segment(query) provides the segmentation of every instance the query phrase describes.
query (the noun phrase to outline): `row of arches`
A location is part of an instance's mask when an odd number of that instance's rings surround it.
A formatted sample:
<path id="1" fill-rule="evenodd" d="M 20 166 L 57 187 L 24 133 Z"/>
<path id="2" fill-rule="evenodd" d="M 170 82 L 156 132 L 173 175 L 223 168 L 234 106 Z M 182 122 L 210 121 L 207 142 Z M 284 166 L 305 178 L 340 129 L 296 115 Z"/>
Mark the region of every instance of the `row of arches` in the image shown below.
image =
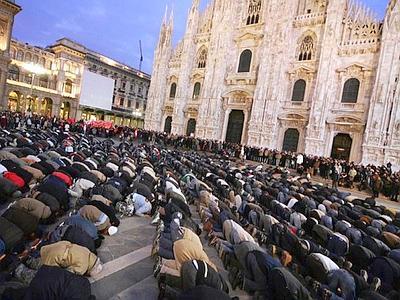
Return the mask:
<path id="1" fill-rule="evenodd" d="M 53 64 L 51 60 L 47 59 L 43 56 L 39 56 L 38 54 L 31 54 L 33 53 L 26 51 L 25 53 L 22 49 L 18 49 L 11 46 L 10 53 L 11 58 L 19 61 L 23 61 L 27 62 L 41 65 L 41 66 L 46 68 L 51 69 Z"/>
<path id="2" fill-rule="evenodd" d="M 248 7 L 247 14 L 246 25 L 249 25 L 258 24 L 260 20 L 260 16 L 262 4 L 261 0 L 251 0 Z"/>
<path id="3" fill-rule="evenodd" d="M 30 113 L 50 117 L 54 115 L 54 106 L 55 104 L 52 98 L 48 97 L 41 98 L 35 95 L 25 95 L 18 91 L 11 91 L 8 96 L 8 110 L 14 112 Z M 64 119 L 70 118 L 71 105 L 69 101 L 65 101 L 61 103 L 60 110 L 60 117 Z"/>
<path id="4" fill-rule="evenodd" d="M 356 78 L 351 78 L 346 80 L 343 87 L 341 101 L 343 103 L 357 103 L 358 99 L 359 92 L 360 86 L 360 81 Z M 293 88 L 291 101 L 295 102 L 299 102 L 304 101 L 305 97 L 306 87 L 306 80 L 300 79 L 295 82 Z"/>
<path id="5" fill-rule="evenodd" d="M 32 84 L 43 88 L 56 89 L 56 82 L 50 79 L 48 75 L 44 74 L 39 76 L 33 77 L 32 74 L 26 73 L 21 72 L 19 67 L 14 64 L 10 64 L 8 71 L 8 79 L 13 81 L 24 82 L 28 84 Z M 73 90 L 73 80 L 67 79 L 63 85 L 63 91 L 66 93 L 72 94 Z"/>

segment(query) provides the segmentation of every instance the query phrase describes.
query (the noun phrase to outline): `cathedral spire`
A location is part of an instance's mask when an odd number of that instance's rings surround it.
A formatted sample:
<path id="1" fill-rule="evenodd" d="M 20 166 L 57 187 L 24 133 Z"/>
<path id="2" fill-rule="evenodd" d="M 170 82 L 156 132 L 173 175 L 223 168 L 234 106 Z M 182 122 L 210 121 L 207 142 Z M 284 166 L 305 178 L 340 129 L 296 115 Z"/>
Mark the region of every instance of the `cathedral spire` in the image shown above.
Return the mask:
<path id="1" fill-rule="evenodd" d="M 174 10 L 172 7 L 169 19 L 169 26 L 172 32 L 174 28 Z"/>
<path id="2" fill-rule="evenodd" d="M 399 40 L 400 34 L 399 36 L 400 26 L 400 1 L 398 0 L 391 0 L 388 4 L 385 16 L 385 19 L 383 32 L 382 39 L 386 39 L 387 38 L 391 39 L 393 37 L 397 40 Z"/>
<path id="3" fill-rule="evenodd" d="M 166 25 L 167 21 L 168 9 L 168 4 L 166 4 L 165 11 L 162 23 L 162 25 Z"/>
<path id="4" fill-rule="evenodd" d="M 190 34 L 196 32 L 196 29 L 198 24 L 199 14 L 199 10 L 200 0 L 193 0 L 192 5 L 189 11 L 187 22 L 186 34 Z"/>
<path id="5" fill-rule="evenodd" d="M 197 11 L 199 10 L 200 0 L 193 0 L 191 8 L 191 12 Z"/>
<path id="6" fill-rule="evenodd" d="M 160 54 L 164 51 L 163 50 L 171 46 L 172 37 L 173 29 L 173 10 L 168 17 L 168 7 L 166 4 L 165 12 L 162 23 L 160 29 L 159 39 L 156 51 Z"/>

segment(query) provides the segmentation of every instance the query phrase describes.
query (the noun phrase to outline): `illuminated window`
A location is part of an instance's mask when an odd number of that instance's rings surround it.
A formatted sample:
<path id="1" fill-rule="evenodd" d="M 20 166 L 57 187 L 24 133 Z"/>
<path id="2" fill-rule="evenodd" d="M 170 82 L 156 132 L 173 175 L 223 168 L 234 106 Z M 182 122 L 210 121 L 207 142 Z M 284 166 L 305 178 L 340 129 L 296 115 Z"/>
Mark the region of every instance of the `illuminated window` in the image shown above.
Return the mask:
<path id="1" fill-rule="evenodd" d="M 72 89 L 73 85 L 71 80 L 67 79 L 69 80 L 66 80 L 64 87 L 64 91 L 67 93 L 71 94 L 72 93 Z"/>

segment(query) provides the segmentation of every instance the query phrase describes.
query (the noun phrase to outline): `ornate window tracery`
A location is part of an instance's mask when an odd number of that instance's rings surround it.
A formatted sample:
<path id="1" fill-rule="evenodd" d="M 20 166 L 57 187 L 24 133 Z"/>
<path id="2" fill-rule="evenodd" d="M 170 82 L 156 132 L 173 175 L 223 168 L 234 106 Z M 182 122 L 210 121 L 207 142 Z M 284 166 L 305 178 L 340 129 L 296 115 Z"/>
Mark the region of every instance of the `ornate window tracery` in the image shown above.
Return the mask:
<path id="1" fill-rule="evenodd" d="M 207 59 L 207 49 L 203 48 L 199 53 L 197 59 L 197 67 L 200 69 L 202 69 L 206 67 Z"/>
<path id="2" fill-rule="evenodd" d="M 248 9 L 246 21 L 246 25 L 249 25 L 258 24 L 260 20 L 260 14 L 262 5 L 262 1 L 260 0 L 250 0 Z"/>
<path id="3" fill-rule="evenodd" d="M 298 60 L 301 61 L 305 61 L 314 59 L 315 47 L 314 39 L 309 35 L 305 37 L 302 42 L 299 49 Z"/>

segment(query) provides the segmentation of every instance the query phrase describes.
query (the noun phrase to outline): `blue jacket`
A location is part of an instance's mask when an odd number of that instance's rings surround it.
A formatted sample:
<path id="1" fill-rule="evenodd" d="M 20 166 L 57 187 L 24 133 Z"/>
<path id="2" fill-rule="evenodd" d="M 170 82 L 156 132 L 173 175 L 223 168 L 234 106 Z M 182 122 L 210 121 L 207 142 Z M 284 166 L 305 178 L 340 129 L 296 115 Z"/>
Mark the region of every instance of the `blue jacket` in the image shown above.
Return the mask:
<path id="1" fill-rule="evenodd" d="M 64 222 L 64 224 L 69 225 L 75 225 L 84 231 L 92 238 L 95 240 L 98 239 L 98 235 L 96 226 L 94 224 L 83 218 L 79 215 L 74 215 L 70 217 Z"/>

